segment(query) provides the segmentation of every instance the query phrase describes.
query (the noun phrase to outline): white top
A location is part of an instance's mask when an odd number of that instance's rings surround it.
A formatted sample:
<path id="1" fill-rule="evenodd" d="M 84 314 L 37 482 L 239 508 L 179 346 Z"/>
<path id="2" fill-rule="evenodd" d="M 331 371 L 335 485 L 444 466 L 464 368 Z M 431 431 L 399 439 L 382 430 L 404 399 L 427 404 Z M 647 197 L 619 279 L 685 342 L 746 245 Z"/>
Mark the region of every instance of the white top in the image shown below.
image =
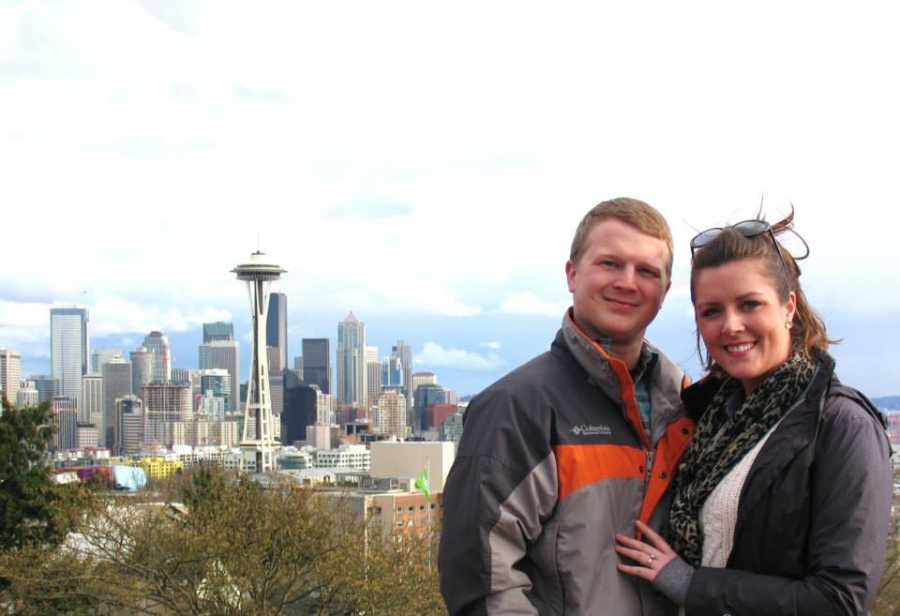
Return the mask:
<path id="1" fill-rule="evenodd" d="M 703 534 L 703 550 L 701 564 L 708 567 L 725 567 L 732 550 L 738 510 L 739 498 L 751 467 L 763 446 L 778 424 L 780 419 L 741 460 L 732 468 L 711 493 L 702 507 L 700 515 L 700 529 Z"/>

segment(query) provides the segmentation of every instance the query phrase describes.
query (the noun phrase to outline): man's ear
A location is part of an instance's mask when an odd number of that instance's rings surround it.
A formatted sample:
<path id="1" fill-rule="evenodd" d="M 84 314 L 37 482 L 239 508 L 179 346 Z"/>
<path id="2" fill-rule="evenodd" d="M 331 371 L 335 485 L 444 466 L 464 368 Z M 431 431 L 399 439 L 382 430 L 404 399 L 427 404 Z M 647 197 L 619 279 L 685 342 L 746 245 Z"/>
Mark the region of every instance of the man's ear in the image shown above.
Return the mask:
<path id="1" fill-rule="evenodd" d="M 568 290 L 573 293 L 575 290 L 574 282 L 574 278 L 576 274 L 576 268 L 574 262 L 570 260 L 567 260 L 565 266 L 565 270 L 567 281 Z"/>

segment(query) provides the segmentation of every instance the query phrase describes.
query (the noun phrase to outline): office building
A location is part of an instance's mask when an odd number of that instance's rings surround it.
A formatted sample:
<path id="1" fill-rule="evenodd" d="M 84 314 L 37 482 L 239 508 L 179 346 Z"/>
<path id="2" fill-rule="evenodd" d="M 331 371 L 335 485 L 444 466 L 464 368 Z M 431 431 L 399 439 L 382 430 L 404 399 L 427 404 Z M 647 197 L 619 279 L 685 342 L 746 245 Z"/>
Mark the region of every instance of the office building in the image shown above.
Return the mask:
<path id="1" fill-rule="evenodd" d="M 377 347 L 371 346 L 365 347 L 365 358 L 367 389 L 367 393 L 364 407 L 366 411 L 372 406 L 376 404 L 382 390 L 381 379 L 382 366 L 379 360 Z"/>
<path id="2" fill-rule="evenodd" d="M 29 408 L 38 406 L 39 402 L 39 394 L 32 381 L 25 381 L 19 389 L 17 393 L 16 404 L 17 408 Z"/>
<path id="3" fill-rule="evenodd" d="M 101 374 L 88 374 L 83 377 L 82 382 L 82 392 L 78 415 L 78 422 L 86 424 L 94 424 L 101 427 L 103 419 L 103 407 L 104 403 L 103 390 L 103 378 Z"/>
<path id="4" fill-rule="evenodd" d="M 20 387 L 21 373 L 21 357 L 18 352 L 4 348 L 0 348 L 0 390 L 11 406 L 17 406 L 17 395 Z"/>
<path id="5" fill-rule="evenodd" d="M 333 394 L 331 387 L 332 379 L 330 357 L 330 340 L 326 338 L 303 338 L 301 343 L 302 347 L 303 367 L 302 377 L 304 382 L 309 385 L 317 385 L 323 393 Z"/>
<path id="6" fill-rule="evenodd" d="M 153 360 L 155 355 L 146 348 L 142 346 L 136 351 L 130 352 L 130 360 L 132 364 L 132 393 L 140 397 L 143 387 L 153 382 L 154 374 Z"/>
<path id="7" fill-rule="evenodd" d="M 418 385 L 415 391 L 414 412 L 414 416 L 413 429 L 416 431 L 425 430 L 431 427 L 428 423 L 426 412 L 429 406 L 436 404 L 448 404 L 450 399 L 449 391 L 440 385 L 429 383 Z"/>
<path id="8" fill-rule="evenodd" d="M 415 479 L 421 471 L 426 470 L 432 493 L 442 492 L 448 474 L 455 458 L 455 448 L 453 442 L 427 441 L 409 441 L 405 442 L 389 441 L 380 441 L 371 443 L 371 464 L 370 475 L 374 478 L 386 478 L 393 477 Z"/>
<path id="9" fill-rule="evenodd" d="M 234 330 L 233 323 L 227 322 L 214 322 L 210 323 L 204 323 L 202 327 L 203 333 L 203 343 L 205 344 L 214 341 L 223 341 L 234 340 Z"/>
<path id="10" fill-rule="evenodd" d="M 92 351 L 91 356 L 91 363 L 89 373 L 98 374 L 102 373 L 102 365 L 107 362 L 117 357 L 121 357 L 123 355 L 121 349 L 109 348 L 99 348 Z"/>
<path id="11" fill-rule="evenodd" d="M 118 357 L 102 365 L 103 391 L 103 401 L 102 421 L 97 424 L 100 443 L 114 452 L 117 445 L 114 440 L 115 424 L 115 400 L 132 394 L 132 363 L 121 357 Z"/>
<path id="12" fill-rule="evenodd" d="M 141 398 L 133 395 L 128 395 L 115 400 L 115 435 L 114 439 L 117 445 L 115 455 L 134 455 L 140 453 L 145 440 L 145 427 L 143 405 Z"/>
<path id="13" fill-rule="evenodd" d="M 143 389 L 142 401 L 145 418 L 145 440 L 149 443 L 157 443 L 168 447 L 173 441 L 173 422 L 179 422 L 190 421 L 193 417 L 192 391 L 190 384 L 158 383 L 152 383 Z"/>
<path id="14" fill-rule="evenodd" d="M 303 356 L 295 356 L 294 360 L 293 369 L 297 372 L 302 375 L 304 369 Z"/>
<path id="15" fill-rule="evenodd" d="M 383 434 L 405 437 L 407 432 L 406 428 L 407 422 L 407 407 L 405 397 L 398 389 L 384 389 L 377 401 L 376 422 L 376 430 Z"/>
<path id="16" fill-rule="evenodd" d="M 287 361 L 288 357 L 287 318 L 287 299 L 285 293 L 270 293 L 266 317 L 266 347 L 276 349 L 277 365 L 270 359 L 269 364 L 269 374 L 279 373 L 288 367 Z"/>
<path id="17" fill-rule="evenodd" d="M 98 439 L 99 437 L 97 427 L 91 423 L 84 423 L 76 422 L 76 448 L 83 450 L 87 448 L 98 448 Z"/>
<path id="18" fill-rule="evenodd" d="M 365 402 L 367 394 L 367 383 L 365 361 L 366 331 L 364 323 L 356 318 L 351 311 L 347 318 L 338 324 L 337 356 L 337 400 L 344 405 L 358 407 Z"/>
<path id="19" fill-rule="evenodd" d="M 73 308 L 51 308 L 50 313 L 51 375 L 57 382 L 57 396 L 66 397 L 76 401 L 80 399 L 82 377 L 88 373 L 90 352 L 88 330 L 89 314 L 86 308 L 71 307 Z"/>
<path id="20" fill-rule="evenodd" d="M 50 403 L 50 417 L 56 431 L 52 438 L 51 448 L 58 451 L 74 449 L 77 447 L 77 400 L 66 397 L 54 397 Z"/>
<path id="21" fill-rule="evenodd" d="M 402 339 L 398 339 L 395 345 L 392 346 L 391 358 L 397 360 L 402 368 L 402 390 L 407 400 L 408 408 L 412 405 L 414 393 L 411 388 L 412 382 L 412 375 L 413 355 L 411 347 L 407 344 Z"/>
<path id="22" fill-rule="evenodd" d="M 223 412 L 233 406 L 233 392 L 230 372 L 225 369 L 204 369 L 199 371 L 200 381 L 200 392 L 202 396 L 210 396 L 221 399 Z"/>
<path id="23" fill-rule="evenodd" d="M 164 383 L 171 381 L 171 373 L 172 363 L 171 350 L 168 337 L 159 331 L 152 331 L 144 338 L 143 345 L 153 356 L 153 383 Z"/>
<path id="24" fill-rule="evenodd" d="M 39 374 L 29 376 L 29 380 L 33 382 L 35 387 L 38 391 L 39 399 L 39 403 L 49 402 L 54 397 L 58 395 L 58 381 L 49 375 Z"/>
<path id="25" fill-rule="evenodd" d="M 238 340 L 230 340 L 214 339 L 200 345 L 198 349 L 198 365 L 200 370 L 217 369 L 224 369 L 228 371 L 234 394 L 230 398 L 226 407 L 227 412 L 240 409 L 239 389 L 240 379 L 240 353 Z"/>

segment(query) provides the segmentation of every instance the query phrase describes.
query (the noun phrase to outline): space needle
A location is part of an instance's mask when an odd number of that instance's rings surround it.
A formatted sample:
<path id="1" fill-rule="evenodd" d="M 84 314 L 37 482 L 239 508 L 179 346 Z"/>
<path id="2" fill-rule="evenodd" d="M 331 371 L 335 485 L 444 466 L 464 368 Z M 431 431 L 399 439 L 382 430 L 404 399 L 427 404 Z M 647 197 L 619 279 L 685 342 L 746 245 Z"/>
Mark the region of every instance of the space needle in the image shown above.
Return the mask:
<path id="1" fill-rule="evenodd" d="M 248 261 L 237 266 L 232 271 L 238 279 L 246 282 L 248 286 L 251 316 L 251 361 L 241 443 L 242 457 L 242 468 L 249 471 L 251 460 L 255 460 L 255 472 L 275 471 L 275 452 L 274 423 L 270 393 L 268 361 L 266 350 L 266 322 L 270 284 L 287 271 L 265 258 L 265 254 L 258 250 L 251 254 Z"/>

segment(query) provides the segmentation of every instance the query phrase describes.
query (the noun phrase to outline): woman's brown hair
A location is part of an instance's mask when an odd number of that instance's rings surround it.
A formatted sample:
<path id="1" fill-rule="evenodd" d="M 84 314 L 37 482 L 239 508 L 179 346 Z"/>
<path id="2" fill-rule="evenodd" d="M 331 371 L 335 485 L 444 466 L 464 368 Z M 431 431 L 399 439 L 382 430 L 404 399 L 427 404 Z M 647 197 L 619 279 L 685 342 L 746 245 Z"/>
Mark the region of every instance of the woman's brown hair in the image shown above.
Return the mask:
<path id="1" fill-rule="evenodd" d="M 825 352 L 829 345 L 838 341 L 828 339 L 825 325 L 821 318 L 810 305 L 799 283 L 801 271 L 794 257 L 777 239 L 783 233 L 796 233 L 793 229 L 794 208 L 791 213 L 780 221 L 771 225 L 767 231 L 749 238 L 731 227 L 723 228 L 716 237 L 695 251 L 692 259 L 691 282 L 691 300 L 695 302 L 695 287 L 697 274 L 701 269 L 718 267 L 734 261 L 756 258 L 762 266 L 763 272 L 771 282 L 780 301 L 787 302 L 790 293 L 794 292 L 796 299 L 796 310 L 791 330 L 792 345 L 795 350 L 802 350 L 811 357 L 815 351 Z M 714 363 L 708 355 L 704 363 L 707 370 L 714 370 Z M 699 330 L 697 336 L 698 353 L 702 356 Z M 755 220 L 765 222 L 760 211 Z"/>

